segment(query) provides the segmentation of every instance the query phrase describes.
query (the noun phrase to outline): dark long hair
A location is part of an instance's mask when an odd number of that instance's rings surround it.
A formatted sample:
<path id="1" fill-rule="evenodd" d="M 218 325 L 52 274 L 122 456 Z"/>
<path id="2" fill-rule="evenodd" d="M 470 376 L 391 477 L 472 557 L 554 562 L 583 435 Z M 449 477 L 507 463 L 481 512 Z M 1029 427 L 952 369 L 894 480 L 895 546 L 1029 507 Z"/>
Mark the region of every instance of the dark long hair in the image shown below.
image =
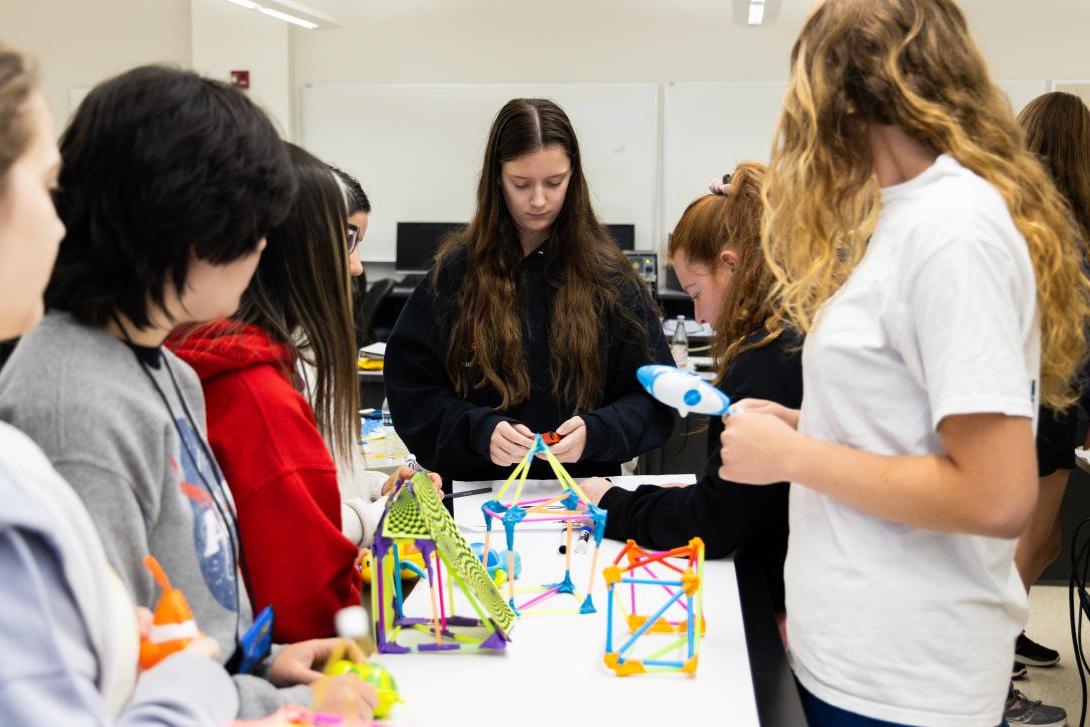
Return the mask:
<path id="1" fill-rule="evenodd" d="M 1038 97 L 1028 104 L 1017 117 L 1025 133 L 1027 148 L 1042 159 L 1058 189 L 1070 205 L 1083 245 L 1090 244 L 1090 110 L 1078 96 L 1062 92 L 1051 92 Z"/>
<path id="2" fill-rule="evenodd" d="M 776 316 L 771 294 L 775 279 L 765 261 L 761 245 L 761 223 L 764 206 L 760 195 L 766 167 L 755 162 L 743 162 L 732 172 L 730 185 L 720 194 L 709 194 L 695 200 L 688 206 L 676 225 L 667 249 L 670 258 L 682 252 L 689 262 L 699 264 L 714 272 L 722 263 L 718 255 L 725 249 L 735 252 L 739 260 L 715 327 L 711 350 L 718 365 L 718 379 L 722 380 L 732 360 L 741 352 L 770 343 L 784 331 Z M 747 340 L 765 327 L 769 334 L 756 343 Z"/>
<path id="3" fill-rule="evenodd" d="M 270 229 L 282 220 L 296 192 L 285 149 L 269 117 L 239 90 L 189 71 L 159 66 L 142 66 L 97 84 L 83 100 L 60 139 L 63 164 L 55 197 L 58 213 L 67 228 L 45 297 L 48 307 L 67 311 L 86 324 L 102 327 L 118 312 L 139 328 L 149 327 L 153 310 L 163 310 L 168 289 L 184 291 L 191 255 L 218 266 L 251 254 Z"/>
<path id="4" fill-rule="evenodd" d="M 358 393 L 354 330 L 347 259 L 346 210 L 343 195 L 333 173 L 325 163 L 295 145 L 287 144 L 294 175 L 300 191 L 286 218 L 269 232 L 268 244 L 233 320 L 264 329 L 275 342 L 291 346 L 299 357 L 315 368 L 314 407 L 317 425 L 333 453 L 346 462 L 358 436 Z"/>
<path id="5" fill-rule="evenodd" d="M 432 275 L 437 282 L 453 259 L 465 260 L 466 270 L 456 297 L 439 303 L 449 330 L 445 366 L 457 392 L 464 397 L 472 390 L 492 386 L 500 395 L 499 409 L 507 409 L 529 398 L 530 374 L 525 356 L 519 270 L 523 255 L 517 229 L 506 204 L 501 181 L 502 163 L 551 146 L 563 149 L 572 165 L 565 201 L 551 229 L 550 253 L 557 292 L 550 322 L 553 395 L 576 412 L 587 412 L 599 406 L 604 385 L 604 361 L 598 344 L 606 320 L 619 321 L 618 334 L 650 354 L 644 322 L 632 302 L 637 295 L 646 307 L 654 308 L 648 292 L 595 215 L 583 171 L 577 139 L 567 115 L 552 101 L 540 99 L 513 99 L 498 112 L 490 131 L 478 185 L 477 209 L 467 228 L 447 241 L 438 252 Z"/>

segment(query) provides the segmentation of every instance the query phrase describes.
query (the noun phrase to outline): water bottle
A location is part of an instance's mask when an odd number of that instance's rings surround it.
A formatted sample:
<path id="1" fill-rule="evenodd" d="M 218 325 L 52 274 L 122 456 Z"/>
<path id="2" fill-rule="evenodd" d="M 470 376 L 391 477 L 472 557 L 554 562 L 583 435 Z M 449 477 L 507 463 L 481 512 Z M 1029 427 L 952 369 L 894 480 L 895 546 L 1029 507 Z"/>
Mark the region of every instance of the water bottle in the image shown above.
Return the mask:
<path id="1" fill-rule="evenodd" d="M 392 440 L 395 433 L 389 408 L 388 400 L 384 397 L 381 407 L 383 439 L 382 456 L 387 460 L 394 458 L 394 446 Z"/>
<path id="2" fill-rule="evenodd" d="M 677 316 L 675 330 L 671 342 L 671 354 L 677 367 L 683 369 L 687 368 L 688 358 L 688 338 L 685 326 L 685 319 L 683 315 Z"/>

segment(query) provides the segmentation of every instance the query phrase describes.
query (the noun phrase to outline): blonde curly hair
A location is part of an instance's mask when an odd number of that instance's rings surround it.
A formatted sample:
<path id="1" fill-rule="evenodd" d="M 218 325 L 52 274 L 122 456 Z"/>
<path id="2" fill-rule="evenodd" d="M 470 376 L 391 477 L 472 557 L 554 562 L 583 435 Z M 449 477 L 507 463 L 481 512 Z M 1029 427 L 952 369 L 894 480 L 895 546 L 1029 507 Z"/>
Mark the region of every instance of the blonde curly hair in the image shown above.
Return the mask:
<path id="1" fill-rule="evenodd" d="M 763 247 L 777 282 L 775 291 L 783 315 L 808 332 L 819 307 L 838 289 L 861 258 L 881 206 L 867 135 L 871 124 L 894 125 L 938 154 L 945 153 L 993 185 L 1001 194 L 1019 231 L 1025 237 L 1035 272 L 1041 333 L 1041 400 L 1050 407 L 1063 410 L 1077 399 L 1075 375 L 1086 354 L 1086 328 L 1090 318 L 1090 284 L 1082 273 L 1075 221 L 1040 162 L 1027 149 L 1006 97 L 991 80 L 984 59 L 971 39 L 964 16 L 953 0 L 821 0 L 811 12 L 791 53 L 791 75 L 776 133 L 768 180 L 764 188 L 766 211 L 762 226 Z"/>

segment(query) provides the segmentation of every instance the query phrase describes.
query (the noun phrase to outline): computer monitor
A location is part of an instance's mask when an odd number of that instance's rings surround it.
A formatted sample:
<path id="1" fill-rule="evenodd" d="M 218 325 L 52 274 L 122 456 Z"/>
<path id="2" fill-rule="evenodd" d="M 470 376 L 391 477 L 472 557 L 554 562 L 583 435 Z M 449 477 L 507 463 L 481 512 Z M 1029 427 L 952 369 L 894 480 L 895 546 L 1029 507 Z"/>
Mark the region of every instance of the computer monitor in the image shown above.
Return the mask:
<path id="1" fill-rule="evenodd" d="M 447 237 L 465 228 L 466 223 L 436 222 L 398 222 L 396 233 L 396 260 L 395 265 L 397 273 L 424 273 L 432 267 L 436 251 Z"/>
<path id="2" fill-rule="evenodd" d="M 621 250 L 626 251 L 630 251 L 635 250 L 635 226 L 632 224 L 608 224 L 606 227 L 608 233 L 613 239 Z"/>

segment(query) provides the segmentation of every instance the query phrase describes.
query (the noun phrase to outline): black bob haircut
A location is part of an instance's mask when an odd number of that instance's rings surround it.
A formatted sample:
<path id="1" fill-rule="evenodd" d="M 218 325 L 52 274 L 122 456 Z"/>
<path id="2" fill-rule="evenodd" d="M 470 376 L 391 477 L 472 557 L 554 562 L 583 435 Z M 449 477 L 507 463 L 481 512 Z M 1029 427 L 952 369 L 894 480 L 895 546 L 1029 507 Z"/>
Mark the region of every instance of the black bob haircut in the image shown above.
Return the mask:
<path id="1" fill-rule="evenodd" d="M 185 290 L 190 256 L 215 264 L 225 264 L 251 253 L 270 229 L 285 218 L 297 192 L 287 150 L 266 114 L 239 91 L 191 72 L 161 66 L 142 66 L 98 84 L 82 102 L 59 142 L 63 164 L 56 199 L 58 213 L 67 229 L 46 294 L 47 306 L 68 312 L 86 324 L 102 327 L 118 312 L 139 328 L 150 327 L 150 311 L 164 308 L 168 280 L 179 294 Z"/>
<path id="2" fill-rule="evenodd" d="M 333 165 L 327 165 L 337 177 L 347 190 L 347 206 L 348 216 L 351 216 L 361 211 L 365 213 L 370 214 L 372 210 L 371 204 L 359 181 L 353 176 Z"/>

